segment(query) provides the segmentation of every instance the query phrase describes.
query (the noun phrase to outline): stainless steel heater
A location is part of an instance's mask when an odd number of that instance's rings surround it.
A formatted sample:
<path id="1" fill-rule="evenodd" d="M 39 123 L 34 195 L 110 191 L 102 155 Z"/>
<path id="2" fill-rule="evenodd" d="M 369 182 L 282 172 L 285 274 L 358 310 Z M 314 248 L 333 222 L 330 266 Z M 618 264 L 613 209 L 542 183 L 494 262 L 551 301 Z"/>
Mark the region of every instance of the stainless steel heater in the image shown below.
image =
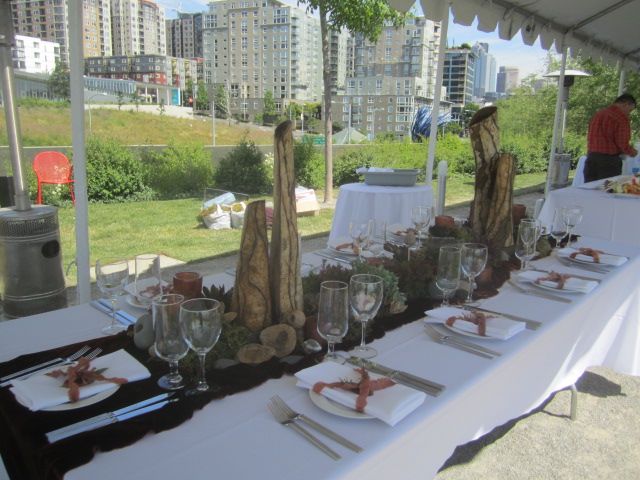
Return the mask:
<path id="1" fill-rule="evenodd" d="M 0 76 L 11 159 L 15 197 L 15 207 L 0 209 L 0 292 L 2 296 L 5 315 L 9 317 L 25 316 L 63 307 L 67 305 L 66 294 L 62 265 L 57 208 L 50 206 L 31 206 L 28 193 L 22 170 L 22 147 L 20 135 L 19 120 L 15 99 L 11 48 L 14 40 L 10 2 L 2 0 L 0 4 Z"/>

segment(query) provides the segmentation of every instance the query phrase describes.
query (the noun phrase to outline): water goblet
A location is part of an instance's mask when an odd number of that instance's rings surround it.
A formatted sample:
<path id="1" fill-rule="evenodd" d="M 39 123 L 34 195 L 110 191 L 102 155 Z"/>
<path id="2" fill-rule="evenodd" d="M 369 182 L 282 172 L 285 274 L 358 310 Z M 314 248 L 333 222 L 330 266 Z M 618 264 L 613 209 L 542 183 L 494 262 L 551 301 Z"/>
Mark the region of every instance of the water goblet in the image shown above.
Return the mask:
<path id="1" fill-rule="evenodd" d="M 334 351 L 334 344 L 340 342 L 346 334 L 348 330 L 349 308 L 349 287 L 345 282 L 335 281 L 323 281 L 320 286 L 317 325 L 317 330 L 321 337 L 325 339 L 328 345 L 326 359 L 336 359 L 337 357 Z"/>
<path id="2" fill-rule="evenodd" d="M 383 282 L 382 278 L 376 275 L 366 274 L 357 274 L 350 277 L 349 296 L 351 308 L 354 315 L 355 319 L 361 323 L 361 341 L 359 346 L 354 349 L 353 355 L 360 358 L 372 358 L 377 354 L 376 350 L 371 347 L 366 345 L 366 328 L 367 322 L 375 317 L 381 305 L 383 298 Z"/>
<path id="3" fill-rule="evenodd" d="M 443 297 L 442 306 L 449 306 L 449 295 L 457 289 L 459 284 L 461 256 L 461 248 L 457 246 L 442 246 L 439 251 L 436 284 L 437 288 L 443 292 Z"/>
<path id="4" fill-rule="evenodd" d="M 488 256 L 488 250 L 486 245 L 475 243 L 464 243 L 461 248 L 461 264 L 462 272 L 469 278 L 469 288 L 466 303 L 470 303 L 472 300 L 472 295 L 475 284 L 475 279 L 485 268 Z"/>
<path id="5" fill-rule="evenodd" d="M 160 259 L 159 255 L 153 254 L 143 254 L 135 256 L 135 276 L 134 280 L 135 294 L 135 299 L 141 304 L 148 307 L 151 303 L 152 298 L 162 293 L 162 285 L 160 265 Z"/>
<path id="6" fill-rule="evenodd" d="M 420 248 L 422 243 L 421 241 L 423 234 L 424 229 L 428 227 L 429 223 L 431 222 L 432 212 L 432 208 L 428 206 L 413 206 L 411 213 L 411 218 L 416 228 L 418 243 L 417 248 Z"/>
<path id="7" fill-rule="evenodd" d="M 524 251 L 518 254 L 518 247 L 516 253 L 516 254 L 523 262 L 523 270 L 527 270 L 527 263 L 535 256 L 537 240 L 540 234 L 540 224 L 538 221 L 531 219 L 521 219 L 518 229 L 518 237 Z"/>
<path id="8" fill-rule="evenodd" d="M 350 236 L 352 240 L 352 246 L 354 253 L 357 252 L 359 258 L 362 259 L 362 253 L 367 247 L 371 231 L 371 221 L 362 223 L 354 222 L 350 222 L 349 229 Z"/>
<path id="9" fill-rule="evenodd" d="M 549 232 L 552 238 L 554 238 L 557 247 L 559 247 L 562 240 L 567 234 L 568 228 L 564 218 L 564 213 L 562 208 L 555 208 L 552 222 L 550 227 Z"/>
<path id="10" fill-rule="evenodd" d="M 190 348 L 198 355 L 200 368 L 200 377 L 196 387 L 186 391 L 186 395 L 194 395 L 218 388 L 209 386 L 206 380 L 206 355 L 216 344 L 221 333 L 222 327 L 221 303 L 217 300 L 206 298 L 197 298 L 184 301 L 180 306 L 179 321 L 183 337 Z"/>
<path id="11" fill-rule="evenodd" d="M 169 390 L 176 390 L 184 387 L 183 379 L 178 370 L 178 363 L 188 352 L 189 347 L 181 333 L 179 312 L 181 303 L 185 300 L 183 296 L 178 294 L 168 294 L 155 297 L 152 301 L 152 315 L 155 334 L 155 342 L 154 347 L 156 355 L 169 363 L 169 373 L 161 377 L 157 382 L 160 387 Z"/>
<path id="12" fill-rule="evenodd" d="M 583 207 L 576 205 L 573 205 L 564 207 L 563 212 L 564 220 L 567 226 L 568 234 L 568 240 L 567 244 L 571 244 L 571 236 L 575 227 L 582 221 L 583 215 Z"/>
<path id="13" fill-rule="evenodd" d="M 128 261 L 123 259 L 111 261 L 100 259 L 96 261 L 95 273 L 96 271 L 96 282 L 98 287 L 102 293 L 108 296 L 111 302 L 111 324 L 102 328 L 102 332 L 108 335 L 113 335 L 127 328 L 116 321 L 116 305 L 117 295 L 123 292 L 128 281 L 129 273 Z"/>

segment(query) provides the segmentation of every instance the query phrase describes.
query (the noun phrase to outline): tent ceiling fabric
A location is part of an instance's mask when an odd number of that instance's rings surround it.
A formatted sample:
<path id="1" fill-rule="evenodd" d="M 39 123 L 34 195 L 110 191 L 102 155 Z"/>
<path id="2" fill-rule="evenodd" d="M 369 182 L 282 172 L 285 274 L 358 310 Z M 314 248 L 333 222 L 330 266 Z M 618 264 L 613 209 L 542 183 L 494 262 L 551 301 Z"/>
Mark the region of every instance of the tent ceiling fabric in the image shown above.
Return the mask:
<path id="1" fill-rule="evenodd" d="M 478 29 L 485 32 L 498 31 L 500 38 L 510 40 L 517 34 L 521 34 L 524 44 L 532 45 L 539 37 L 542 48 L 549 49 L 555 45 L 556 50 L 560 51 L 563 36 L 571 54 L 600 59 L 609 64 L 615 64 L 622 59 L 625 69 L 640 70 L 640 0 L 424 0 L 420 0 L 425 16 L 439 22 L 443 17 L 443 9 L 450 5 L 454 23 L 470 26 L 477 17 Z M 391 6 L 402 11 L 407 11 L 408 0 L 387 0 Z"/>

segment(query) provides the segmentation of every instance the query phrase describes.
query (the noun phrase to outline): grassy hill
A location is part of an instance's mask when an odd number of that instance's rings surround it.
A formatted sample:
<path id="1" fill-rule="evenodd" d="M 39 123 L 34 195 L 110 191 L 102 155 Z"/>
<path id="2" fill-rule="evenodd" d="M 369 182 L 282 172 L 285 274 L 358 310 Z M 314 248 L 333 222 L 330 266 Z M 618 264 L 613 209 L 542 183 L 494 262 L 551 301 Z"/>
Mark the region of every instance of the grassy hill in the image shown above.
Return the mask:
<path id="1" fill-rule="evenodd" d="M 207 117 L 182 118 L 132 111 L 122 111 L 102 108 L 93 104 L 91 112 L 92 135 L 114 139 L 123 144 L 167 144 L 173 141 L 179 142 L 194 141 L 209 145 L 212 139 L 212 127 L 211 118 Z M 63 145 L 71 145 L 71 119 L 70 106 L 20 106 L 19 112 L 23 143 L 24 146 Z M 216 145 L 235 145 L 244 136 L 258 144 L 272 144 L 273 128 L 261 127 L 249 124 L 238 124 L 233 120 L 231 127 L 226 120 L 218 119 L 216 123 Z M 0 119 L 0 145 L 8 145 L 4 114 Z M 85 111 L 85 122 L 87 135 L 89 135 L 89 114 Z"/>

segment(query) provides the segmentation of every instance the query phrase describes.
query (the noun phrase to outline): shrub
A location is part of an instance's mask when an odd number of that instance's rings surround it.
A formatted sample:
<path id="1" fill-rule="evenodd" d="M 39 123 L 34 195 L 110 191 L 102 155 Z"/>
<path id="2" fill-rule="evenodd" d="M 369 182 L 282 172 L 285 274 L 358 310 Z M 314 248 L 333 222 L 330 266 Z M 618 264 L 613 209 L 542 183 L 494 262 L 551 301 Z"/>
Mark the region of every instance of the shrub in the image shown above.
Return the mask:
<path id="1" fill-rule="evenodd" d="M 114 202 L 128 200 L 138 200 L 149 199 L 153 197 L 153 192 L 144 182 L 144 170 L 142 164 L 130 150 L 113 140 L 106 140 L 93 137 L 87 141 L 86 149 L 87 163 L 87 183 L 89 201 Z"/>
<path id="2" fill-rule="evenodd" d="M 294 146 L 294 162 L 296 181 L 299 184 L 311 188 L 320 188 L 324 186 L 324 179 L 325 173 L 324 162 L 321 156 L 313 145 L 312 139 L 308 137 L 304 137 L 302 142 L 296 142 Z"/>
<path id="3" fill-rule="evenodd" d="M 202 194 L 204 188 L 211 185 L 213 180 L 213 168 L 209 153 L 199 144 L 192 143 L 176 144 L 172 143 L 166 148 L 159 152 L 155 151 L 149 151 L 142 157 L 146 166 L 148 183 L 162 198 L 176 198 Z"/>
<path id="4" fill-rule="evenodd" d="M 333 180 L 334 186 L 339 186 L 344 184 L 358 182 L 361 180 L 361 176 L 355 172 L 358 167 L 368 167 L 373 165 L 374 158 L 371 154 L 360 149 L 350 151 L 340 156 L 334 161 L 333 170 Z"/>
<path id="5" fill-rule="evenodd" d="M 236 147 L 221 159 L 218 167 L 214 175 L 214 181 L 217 186 L 228 190 L 252 194 L 257 193 L 271 193 L 273 183 L 269 182 L 267 168 L 264 161 L 264 155 L 256 146 L 254 142 L 244 139 Z"/>

